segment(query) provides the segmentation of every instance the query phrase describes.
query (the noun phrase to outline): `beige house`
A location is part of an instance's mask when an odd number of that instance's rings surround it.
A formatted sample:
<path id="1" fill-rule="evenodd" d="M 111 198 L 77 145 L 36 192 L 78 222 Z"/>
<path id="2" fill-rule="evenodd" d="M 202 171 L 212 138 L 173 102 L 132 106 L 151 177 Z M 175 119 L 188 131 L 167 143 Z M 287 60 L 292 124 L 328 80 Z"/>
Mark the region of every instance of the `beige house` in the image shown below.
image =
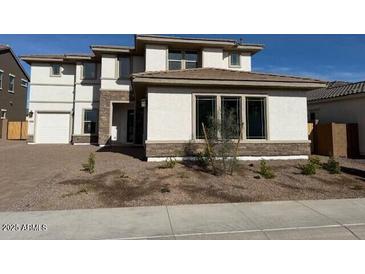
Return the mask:
<path id="1" fill-rule="evenodd" d="M 30 110 L 33 115 L 29 121 L 29 142 L 38 143 L 71 143 L 76 144 L 95 143 L 101 146 L 108 145 L 140 145 L 145 148 L 146 156 L 149 161 L 159 161 L 171 156 L 180 158 L 193 156 L 196 151 L 203 147 L 202 122 L 206 122 L 210 116 L 225 122 L 226 118 L 225 113 L 233 113 L 238 125 L 243 124 L 243 135 L 239 150 L 240 159 L 290 159 L 307 158 L 310 152 L 307 131 L 307 106 L 306 91 L 326 86 L 324 82 L 315 79 L 251 72 L 251 57 L 263 49 L 263 45 L 239 43 L 235 40 L 213 39 L 180 38 L 167 36 L 135 35 L 135 47 L 111 46 L 91 46 L 92 55 L 37 55 L 23 56 L 22 59 L 31 65 Z"/>

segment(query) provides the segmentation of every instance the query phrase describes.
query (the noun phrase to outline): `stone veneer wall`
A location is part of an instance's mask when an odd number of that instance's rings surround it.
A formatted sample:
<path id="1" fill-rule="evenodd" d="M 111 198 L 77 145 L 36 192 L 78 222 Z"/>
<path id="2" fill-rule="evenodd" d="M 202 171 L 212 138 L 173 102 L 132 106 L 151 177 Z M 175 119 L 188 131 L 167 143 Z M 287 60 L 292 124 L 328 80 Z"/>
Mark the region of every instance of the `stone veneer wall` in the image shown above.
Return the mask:
<path id="1" fill-rule="evenodd" d="M 242 143 L 239 145 L 238 156 L 283 156 L 306 155 L 310 155 L 310 142 L 282 142 L 284 143 L 276 142 L 263 142 L 261 143 Z M 188 156 L 193 156 L 199 151 L 203 151 L 204 147 L 204 143 L 146 143 L 146 157 L 166 157 L 173 156 L 177 157 Z"/>
<path id="2" fill-rule="evenodd" d="M 72 138 L 72 143 L 75 144 L 80 143 L 84 143 L 89 144 L 87 143 L 93 144 L 97 144 L 98 142 L 98 136 L 96 135 L 73 135 Z"/>
<path id="3" fill-rule="evenodd" d="M 111 121 L 110 122 L 111 113 L 110 115 L 111 107 L 111 102 L 116 101 L 116 102 L 121 101 L 129 102 L 129 91 L 121 91 L 117 90 L 113 91 L 109 90 L 101 90 L 100 93 L 99 111 L 98 136 L 98 145 L 110 145 L 110 127 Z"/>

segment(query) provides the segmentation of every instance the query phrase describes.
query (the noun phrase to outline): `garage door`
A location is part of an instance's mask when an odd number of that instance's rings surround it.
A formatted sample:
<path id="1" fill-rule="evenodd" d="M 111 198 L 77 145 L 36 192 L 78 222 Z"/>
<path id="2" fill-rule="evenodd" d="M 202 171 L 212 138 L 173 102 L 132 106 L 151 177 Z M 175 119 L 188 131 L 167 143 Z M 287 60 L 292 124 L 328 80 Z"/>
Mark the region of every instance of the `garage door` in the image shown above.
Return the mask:
<path id="1" fill-rule="evenodd" d="M 36 130 L 35 135 L 36 133 L 35 139 L 36 143 L 69 143 L 70 125 L 70 113 L 38 113 L 36 121 Z"/>

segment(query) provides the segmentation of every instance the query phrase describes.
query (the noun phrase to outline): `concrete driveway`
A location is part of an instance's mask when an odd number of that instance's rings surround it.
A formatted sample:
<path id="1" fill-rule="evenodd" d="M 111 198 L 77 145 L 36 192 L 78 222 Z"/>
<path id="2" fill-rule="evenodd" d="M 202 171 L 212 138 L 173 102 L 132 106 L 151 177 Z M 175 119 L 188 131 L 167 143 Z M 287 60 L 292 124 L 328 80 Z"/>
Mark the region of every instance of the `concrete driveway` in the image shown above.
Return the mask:
<path id="1" fill-rule="evenodd" d="M 342 200 L 290 201 L 220 204 L 168 206 L 77 210 L 57 211 L 9 212 L 0 213 L 1 226 L 0 239 L 251 239 L 255 240 L 264 239 L 310 239 L 314 240 L 325 239 L 365 239 L 365 199 L 346 199 Z M 8 228 L 18 231 L 4 231 L 4 225 Z"/>

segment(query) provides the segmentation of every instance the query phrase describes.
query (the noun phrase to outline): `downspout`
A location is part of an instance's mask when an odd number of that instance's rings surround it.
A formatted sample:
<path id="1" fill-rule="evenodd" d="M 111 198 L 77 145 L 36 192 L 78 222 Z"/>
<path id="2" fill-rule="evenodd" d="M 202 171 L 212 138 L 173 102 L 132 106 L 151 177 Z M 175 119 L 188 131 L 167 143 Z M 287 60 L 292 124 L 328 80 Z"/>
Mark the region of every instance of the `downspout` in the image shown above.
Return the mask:
<path id="1" fill-rule="evenodd" d="M 72 117 L 71 134 L 71 142 L 73 143 L 74 130 L 75 120 L 75 106 L 76 90 L 76 82 L 77 68 L 77 64 L 76 62 L 75 67 L 74 81 L 73 86 L 73 100 L 72 113 Z"/>

